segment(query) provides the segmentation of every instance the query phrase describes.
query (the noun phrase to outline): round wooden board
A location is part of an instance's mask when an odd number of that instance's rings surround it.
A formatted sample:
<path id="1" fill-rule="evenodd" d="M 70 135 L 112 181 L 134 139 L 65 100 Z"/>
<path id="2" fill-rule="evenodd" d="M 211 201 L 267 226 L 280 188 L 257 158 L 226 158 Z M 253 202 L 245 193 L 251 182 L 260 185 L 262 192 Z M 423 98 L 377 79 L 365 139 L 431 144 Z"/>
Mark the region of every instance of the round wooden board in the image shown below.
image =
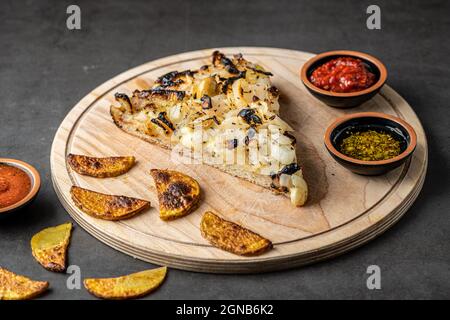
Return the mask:
<path id="1" fill-rule="evenodd" d="M 184 53 L 150 62 L 125 72 L 106 82 L 87 95 L 71 110 L 58 129 L 52 146 L 51 157 L 52 180 L 58 196 L 66 209 L 76 222 L 98 239 L 116 249 L 143 260 L 176 268 L 204 272 L 227 273 L 244 273 L 261 272 L 298 266 L 334 256 L 363 244 L 381 233 L 395 223 L 410 207 L 421 190 L 427 169 L 427 142 L 421 123 L 408 103 L 387 85 L 372 99 L 358 108 L 345 110 L 328 107 L 311 96 L 298 78 L 301 65 L 313 54 L 283 49 L 246 47 L 219 49 L 227 54 L 243 53 L 244 57 L 263 66 L 274 74 L 272 81 L 281 91 L 281 116 L 295 129 L 298 147 L 297 153 L 310 189 L 310 197 L 305 207 L 293 208 L 288 198 L 275 195 L 269 191 L 205 165 L 187 165 L 171 160 L 170 151 L 164 150 L 125 133 L 114 125 L 109 114 L 109 106 L 114 103 L 114 93 L 118 91 L 130 94 L 133 90 L 148 88 L 158 76 L 170 71 L 197 68 L 209 61 L 212 49 Z M 367 177 L 354 174 L 341 167 L 329 156 L 323 144 L 323 135 L 327 126 L 337 117 L 343 114 L 362 111 L 377 111 L 395 115 L 408 121 L 417 132 L 417 148 L 411 160 L 403 166 L 383 176 Z M 203 190 L 203 198 L 198 209 L 187 217 L 169 222 L 161 221 L 158 216 L 156 192 L 148 172 L 152 168 L 170 168 L 186 173 L 198 180 Z M 205 210 L 211 210 L 272 240 L 275 249 L 258 257 L 237 256 L 210 246 L 201 236 L 198 225 Z M 72 184 L 106 193 L 128 195 L 150 200 L 154 207 L 142 214 L 128 220 L 113 222 L 94 219 L 77 209 L 72 202 L 69 191 Z M 128 174 L 116 178 L 98 179 L 77 175 L 66 164 L 65 157 L 69 153 L 97 156 L 135 155 L 139 163 Z"/>

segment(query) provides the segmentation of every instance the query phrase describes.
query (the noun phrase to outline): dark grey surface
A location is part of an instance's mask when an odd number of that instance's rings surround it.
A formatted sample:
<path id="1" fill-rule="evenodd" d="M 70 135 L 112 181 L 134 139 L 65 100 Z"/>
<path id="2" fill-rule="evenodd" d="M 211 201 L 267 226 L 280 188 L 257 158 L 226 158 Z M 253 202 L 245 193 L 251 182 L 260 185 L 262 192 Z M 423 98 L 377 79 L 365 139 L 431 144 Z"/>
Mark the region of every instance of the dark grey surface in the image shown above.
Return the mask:
<path id="1" fill-rule="evenodd" d="M 91 297 L 84 289 L 71 291 L 66 288 L 66 275 L 47 272 L 36 263 L 30 253 L 29 240 L 34 233 L 45 227 L 68 221 L 69 217 L 58 201 L 50 181 L 49 156 L 52 139 L 61 121 L 76 102 L 98 85 L 123 71 L 151 60 L 180 52 L 204 48 L 228 46 L 266 46 L 290 48 L 313 52 L 335 49 L 351 49 L 365 51 L 379 57 L 389 68 L 388 83 L 407 99 L 422 120 L 429 142 L 429 169 L 424 188 L 417 201 L 400 222 L 382 236 L 361 248 L 332 260 L 298 269 L 259 275 L 239 276 L 204 274 L 170 270 L 166 283 L 148 299 L 217 299 L 240 298 L 290 299 L 340 298 L 344 299 L 403 298 L 450 298 L 449 173 L 449 85 L 449 23 L 450 1 L 375 1 L 382 8 L 382 30 L 369 31 L 365 26 L 367 1 L 180 1 L 2 1 L 0 7 L 0 156 L 21 159 L 35 165 L 42 175 L 43 185 L 38 198 L 32 206 L 0 222 L 0 265 L 22 274 L 51 281 L 51 291 L 43 299 L 86 299 Z M 121 275 L 153 266 L 108 248 L 76 225 L 70 247 L 69 262 L 80 266 L 84 277 Z M 82 12 L 82 31 L 69 31 L 66 27 L 66 6 L 73 3 L 80 5 Z M 366 288 L 366 267 L 372 264 L 380 265 L 382 273 L 382 290 L 371 291 Z"/>

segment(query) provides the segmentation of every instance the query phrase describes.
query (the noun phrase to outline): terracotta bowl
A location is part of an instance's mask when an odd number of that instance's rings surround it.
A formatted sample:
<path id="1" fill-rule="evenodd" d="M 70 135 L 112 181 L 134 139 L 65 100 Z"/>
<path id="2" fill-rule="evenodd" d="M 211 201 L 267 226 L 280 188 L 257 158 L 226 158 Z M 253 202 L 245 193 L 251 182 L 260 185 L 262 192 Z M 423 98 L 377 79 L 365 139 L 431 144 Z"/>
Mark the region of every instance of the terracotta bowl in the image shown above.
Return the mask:
<path id="1" fill-rule="evenodd" d="M 24 207 L 33 201 L 37 195 L 40 188 L 41 184 L 40 176 L 37 170 L 32 166 L 22 161 L 13 159 L 4 158 L 0 158 L 0 164 L 5 164 L 16 167 L 22 170 L 27 173 L 30 178 L 31 182 L 31 188 L 28 194 L 23 199 L 16 203 L 8 207 L 0 208 L 0 217 L 8 213 L 12 213 L 12 212 Z"/>
<path id="2" fill-rule="evenodd" d="M 363 175 L 380 175 L 400 166 L 411 156 L 415 149 L 417 144 L 417 138 L 413 127 L 401 119 L 390 115 L 377 112 L 364 112 L 360 113 L 350 114 L 336 119 L 327 129 L 324 138 L 324 142 L 327 149 L 331 156 L 341 165 L 355 173 Z M 369 130 L 375 130 L 389 133 L 395 138 L 400 141 L 401 153 L 397 156 L 388 160 L 372 161 L 365 161 L 352 158 L 345 155 L 339 151 L 339 146 L 344 138 L 355 132 L 362 132 Z"/>
<path id="3" fill-rule="evenodd" d="M 301 80 L 307 89 L 313 96 L 330 106 L 340 108 L 348 108 L 357 106 L 372 98 L 379 91 L 386 81 L 387 77 L 387 69 L 381 61 L 374 57 L 368 54 L 355 51 L 340 50 L 336 51 L 330 51 L 319 54 L 307 61 L 303 66 L 300 73 Z M 310 81 L 310 76 L 315 69 L 321 65 L 329 61 L 339 57 L 351 57 L 361 59 L 369 70 L 376 76 L 377 82 L 370 87 L 361 91 L 346 93 L 340 93 L 328 91 L 317 87 Z"/>

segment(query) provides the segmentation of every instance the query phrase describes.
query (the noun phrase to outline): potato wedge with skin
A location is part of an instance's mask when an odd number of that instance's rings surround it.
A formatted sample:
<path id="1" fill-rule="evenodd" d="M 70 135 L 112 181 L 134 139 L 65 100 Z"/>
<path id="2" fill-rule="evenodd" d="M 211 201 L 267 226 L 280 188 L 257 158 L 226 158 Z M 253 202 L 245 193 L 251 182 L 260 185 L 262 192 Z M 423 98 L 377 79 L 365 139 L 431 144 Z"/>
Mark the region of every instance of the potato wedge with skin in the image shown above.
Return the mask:
<path id="1" fill-rule="evenodd" d="M 202 236 L 209 241 L 212 245 L 235 254 L 246 256 L 258 255 L 274 247 L 270 241 L 247 229 L 234 223 L 223 219 L 211 212 L 205 212 L 202 218 L 200 227 Z"/>
<path id="2" fill-rule="evenodd" d="M 71 168 L 76 172 L 82 175 L 84 175 L 101 178 L 114 177 L 121 175 L 127 172 L 132 168 L 135 163 L 135 156 L 130 156 L 108 157 L 102 158 L 79 155 L 69 154 L 67 157 L 67 161 Z"/>
<path id="3" fill-rule="evenodd" d="M 31 299 L 37 296 L 46 291 L 49 286 L 49 282 L 43 281 L 35 281 L 23 276 L 14 273 L 6 269 L 0 267 L 0 300 L 24 300 Z"/>
<path id="4" fill-rule="evenodd" d="M 47 228 L 34 235 L 31 240 L 32 256 L 46 269 L 55 272 L 63 272 L 66 268 L 66 262 L 67 250 L 70 240 L 72 226 L 71 222 L 53 227 Z"/>
<path id="5" fill-rule="evenodd" d="M 152 169 L 150 173 L 154 180 L 158 194 L 160 217 L 163 220 L 172 220 L 187 215 L 195 209 L 200 197 L 200 188 L 198 182 L 194 179 L 182 173 L 176 171 L 168 170 Z"/>
<path id="6" fill-rule="evenodd" d="M 100 193 L 75 186 L 73 186 L 70 192 L 75 205 L 82 211 L 98 219 L 111 220 L 120 220 L 129 218 L 150 207 L 150 202 L 145 200 L 125 196 L 113 195 L 109 195 Z"/>
<path id="7" fill-rule="evenodd" d="M 160 286 L 166 277 L 167 268 L 165 267 L 155 269 L 147 270 L 140 272 L 115 278 L 87 279 L 84 280 L 84 287 L 92 294 L 103 299 L 117 299 L 117 300 L 138 298 L 148 294 Z"/>

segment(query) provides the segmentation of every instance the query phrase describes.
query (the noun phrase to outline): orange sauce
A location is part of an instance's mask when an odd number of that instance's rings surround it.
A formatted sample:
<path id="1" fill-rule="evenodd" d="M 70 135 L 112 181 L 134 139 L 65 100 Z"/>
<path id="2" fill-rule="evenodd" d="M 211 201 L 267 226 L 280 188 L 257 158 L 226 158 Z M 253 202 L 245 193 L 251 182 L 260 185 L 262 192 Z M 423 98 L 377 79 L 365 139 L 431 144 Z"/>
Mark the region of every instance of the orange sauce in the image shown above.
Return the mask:
<path id="1" fill-rule="evenodd" d="M 0 164 L 0 208 L 7 207 L 16 203 L 23 199 L 30 192 L 31 188 L 31 180 L 27 173 L 20 169 L 16 167 L 5 164 Z"/>

